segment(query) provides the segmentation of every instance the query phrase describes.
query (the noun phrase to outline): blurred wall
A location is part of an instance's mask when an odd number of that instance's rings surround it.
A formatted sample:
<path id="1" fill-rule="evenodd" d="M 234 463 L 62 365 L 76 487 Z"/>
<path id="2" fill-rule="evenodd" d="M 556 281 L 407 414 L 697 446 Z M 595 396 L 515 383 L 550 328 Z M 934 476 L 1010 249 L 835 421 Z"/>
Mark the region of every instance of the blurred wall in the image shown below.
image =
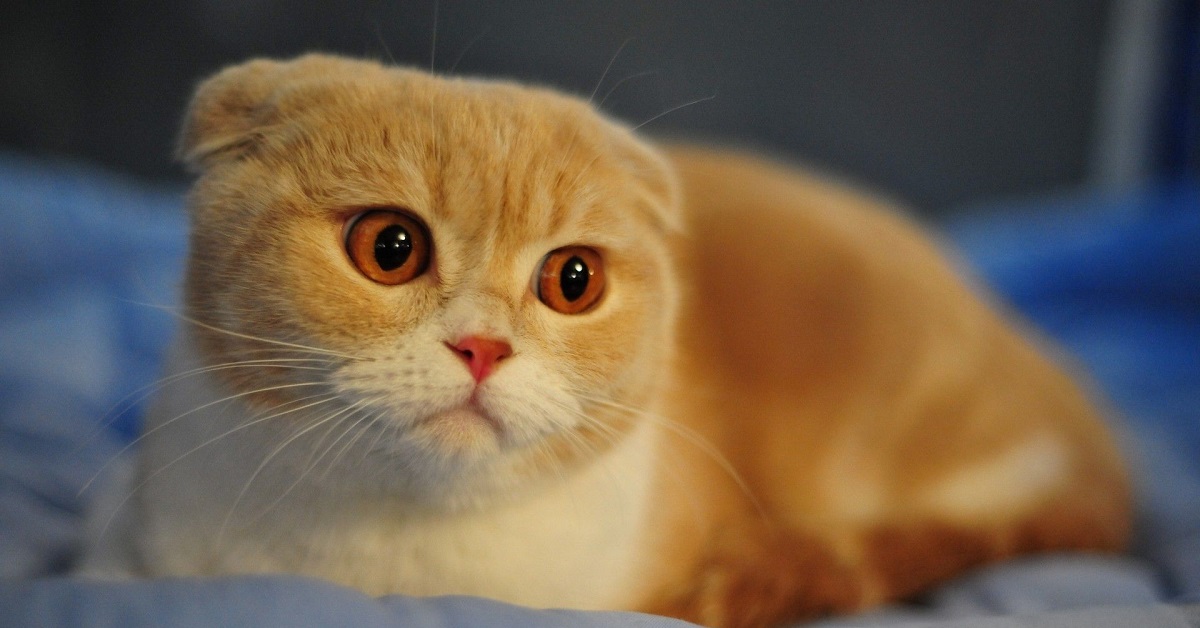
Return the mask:
<path id="1" fill-rule="evenodd" d="M 433 47 L 434 0 L 408 2 L 281 0 L 196 0 L 169 3 L 45 0 L 4 7 L 0 30 L 0 144 L 10 149 L 78 156 L 149 177 L 182 177 L 169 155 L 178 119 L 195 81 L 224 65 L 256 55 L 287 56 L 310 50 L 339 51 L 462 74 L 502 75 L 554 85 L 581 94 L 608 95 L 603 108 L 636 124 L 691 100 L 713 97 L 662 116 L 644 127 L 653 134 L 701 138 L 763 149 L 851 177 L 933 213 L 979 199 L 1034 194 L 1085 182 L 1101 117 L 1097 102 L 1114 0 L 1002 0 L 861 1 L 611 0 L 586 2 L 441 0 Z"/>

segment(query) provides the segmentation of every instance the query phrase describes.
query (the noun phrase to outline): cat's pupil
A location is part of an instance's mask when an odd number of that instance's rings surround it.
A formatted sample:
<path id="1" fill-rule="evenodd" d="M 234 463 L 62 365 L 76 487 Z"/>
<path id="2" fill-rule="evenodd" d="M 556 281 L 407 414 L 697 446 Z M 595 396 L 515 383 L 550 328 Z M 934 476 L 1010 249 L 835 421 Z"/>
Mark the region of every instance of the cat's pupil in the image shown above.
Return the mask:
<path id="1" fill-rule="evenodd" d="M 374 255 L 377 263 L 382 270 L 389 271 L 403 266 L 411 254 L 413 246 L 411 236 L 405 228 L 399 225 L 390 225 L 379 232 L 375 240 Z"/>
<path id="2" fill-rule="evenodd" d="M 564 298 L 572 302 L 580 298 L 585 292 L 589 282 L 590 274 L 588 267 L 581 257 L 576 256 L 571 258 L 565 263 L 560 275 L 560 285 Z"/>

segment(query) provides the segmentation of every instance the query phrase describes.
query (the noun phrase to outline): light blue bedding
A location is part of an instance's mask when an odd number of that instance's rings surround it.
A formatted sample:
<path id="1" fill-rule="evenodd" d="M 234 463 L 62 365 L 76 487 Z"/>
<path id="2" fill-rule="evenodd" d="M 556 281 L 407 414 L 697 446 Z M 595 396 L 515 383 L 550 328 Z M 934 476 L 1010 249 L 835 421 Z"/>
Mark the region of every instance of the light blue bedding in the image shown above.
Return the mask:
<path id="1" fill-rule="evenodd" d="M 0 154 L 0 625 L 289 625 L 417 626 L 670 625 L 667 620 L 631 614 L 533 611 L 473 598 L 371 598 L 327 583 L 285 576 L 179 579 L 125 583 L 95 583 L 64 575 L 78 548 L 91 493 L 78 491 L 134 434 L 141 407 L 138 395 L 121 399 L 154 379 L 174 322 L 160 307 L 175 304 L 185 239 L 181 189 L 151 187 L 78 165 Z M 1124 417 L 1120 425 L 1139 476 L 1139 521 L 1136 547 L 1127 557 L 1048 556 L 1025 559 L 968 574 L 913 604 L 884 609 L 868 616 L 830 620 L 827 625 L 955 621 L 955 625 L 988 626 L 1200 625 L 1200 578 L 1200 185 L 1182 185 L 1115 197 L 1076 197 L 1010 207 L 1004 218 L 970 217 L 947 227 L 947 232 L 982 278 L 1084 362 Z"/>

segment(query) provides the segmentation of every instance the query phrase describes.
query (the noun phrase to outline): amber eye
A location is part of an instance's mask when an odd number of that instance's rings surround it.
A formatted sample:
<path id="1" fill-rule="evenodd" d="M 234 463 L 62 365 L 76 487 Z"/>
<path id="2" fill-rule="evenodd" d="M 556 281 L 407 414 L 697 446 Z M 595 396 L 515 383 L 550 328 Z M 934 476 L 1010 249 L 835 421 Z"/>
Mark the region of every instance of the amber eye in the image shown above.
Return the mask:
<path id="1" fill-rule="evenodd" d="M 602 296 L 605 284 L 605 276 L 601 257 L 595 250 L 580 246 L 572 246 L 554 250 L 543 259 L 538 275 L 537 288 L 537 296 L 545 304 L 556 311 L 566 314 L 580 313 L 592 307 Z"/>
<path id="2" fill-rule="evenodd" d="M 415 218 L 405 213 L 391 210 L 372 210 L 355 217 L 347 233 L 345 246 L 350 259 L 361 273 L 373 281 L 387 285 L 398 285 L 409 281 L 419 276 L 427 269 L 431 254 L 431 240 L 425 227 Z"/>

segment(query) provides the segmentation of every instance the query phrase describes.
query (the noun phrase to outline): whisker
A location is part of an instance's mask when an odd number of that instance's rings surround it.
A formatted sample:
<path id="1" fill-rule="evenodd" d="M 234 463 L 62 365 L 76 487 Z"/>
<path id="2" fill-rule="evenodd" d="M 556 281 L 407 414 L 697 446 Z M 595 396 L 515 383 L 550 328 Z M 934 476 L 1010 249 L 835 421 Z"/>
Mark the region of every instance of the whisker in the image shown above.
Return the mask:
<path id="1" fill-rule="evenodd" d="M 491 26 L 489 25 L 467 44 L 457 57 L 454 62 L 446 73 L 448 75 L 452 75 L 460 63 L 465 57 L 466 55 L 487 33 L 491 31 Z"/>
<path id="2" fill-rule="evenodd" d="M 310 459 L 305 468 L 289 486 L 270 503 L 254 516 L 247 520 L 247 524 L 251 524 L 267 514 L 298 486 L 329 452 L 337 444 L 336 439 L 323 453 L 314 460 Z M 361 400 L 319 420 L 316 424 L 324 424 L 339 416 L 347 415 L 335 422 L 335 426 L 352 417 L 366 406 L 379 400 L 382 396 L 367 400 Z M 233 509 L 228 513 L 232 515 Z M 236 501 L 233 508 L 237 506 Z"/>
<path id="3" fill-rule="evenodd" d="M 313 423 L 290 436 L 279 445 L 261 462 L 242 487 L 226 515 L 216 537 L 216 543 L 220 543 L 237 508 L 253 483 L 271 461 L 289 445 L 304 435 L 340 415 L 341 411 Z"/>
<path id="4" fill-rule="evenodd" d="M 181 320 L 202 328 L 234 337 L 297 349 L 301 349 L 309 352 L 333 356 L 355 361 L 371 361 L 372 359 L 347 354 L 331 350 L 278 340 L 260 337 L 221 328 L 188 316 L 180 312 L 175 308 L 151 304 L 141 304 L 164 311 Z"/>
<path id="5" fill-rule="evenodd" d="M 553 461 L 554 457 L 554 452 L 546 441 L 537 441 L 536 446 L 536 454 L 541 456 L 542 459 Z M 570 486 L 561 464 L 549 464 L 548 466 L 552 468 L 562 486 Z M 571 491 L 569 494 L 573 507 L 577 514 L 579 513 L 579 507 L 575 492 Z"/>
<path id="6" fill-rule="evenodd" d="M 306 468 L 313 464 L 327 453 L 326 451 L 318 455 L 318 451 L 325 447 L 325 441 L 336 431 L 338 426 L 342 424 L 343 420 L 338 420 L 329 426 L 313 445 L 308 457 L 304 464 Z M 359 401 L 340 410 L 333 416 L 339 416 L 349 411 L 352 417 L 354 413 L 354 409 L 363 402 Z M 330 447 L 337 442 L 336 438 Z M 327 422 L 322 418 L 323 423 Z"/>
<path id="7" fill-rule="evenodd" d="M 388 430 L 386 429 L 379 429 L 375 438 L 368 447 L 364 449 L 360 462 L 365 461 L 366 457 L 370 452 L 375 451 L 377 447 Z M 372 418 L 372 425 L 376 424 L 382 417 L 385 411 L 379 409 Z M 397 423 L 393 421 L 389 426 L 391 428 L 393 435 L 398 434 L 399 427 Z"/>
<path id="8" fill-rule="evenodd" d="M 305 397 L 287 402 L 273 409 L 279 410 L 263 416 L 261 412 L 250 420 L 207 440 L 167 463 L 146 478 L 140 486 L 168 468 L 201 449 L 217 442 L 235 433 L 272 419 L 336 400 L 341 396 L 337 393 L 325 393 Z M 314 398 L 322 398 L 313 402 L 282 410 L 285 406 L 306 401 Z"/>
<path id="9" fill-rule="evenodd" d="M 370 417 L 369 413 L 362 414 L 355 420 L 355 416 L 360 414 L 366 406 L 379 400 L 383 396 L 378 396 L 368 400 L 361 400 L 350 406 L 350 412 L 331 427 L 330 433 L 348 421 L 354 421 L 351 425 L 341 430 L 340 434 L 327 446 L 321 454 L 314 459 L 310 457 L 309 463 L 301 476 L 305 475 L 319 464 L 333 449 L 336 445 L 360 423 Z M 337 455 L 326 468 L 321 477 L 327 477 L 338 457 Z M 345 444 L 342 450 L 339 450 L 339 457 L 345 448 Z M 346 444 L 352 444 L 354 439 Z M 322 444 L 324 439 L 323 435 Z"/>
<path id="10" fill-rule="evenodd" d="M 702 435 L 688 427 L 661 415 L 596 396 L 580 393 L 575 393 L 582 399 L 646 419 L 654 425 L 667 429 L 686 441 L 710 458 L 735 484 L 750 502 L 756 511 L 764 518 L 768 517 L 766 510 L 740 474 L 729 460 L 709 441 Z"/>
<path id="11" fill-rule="evenodd" d="M 647 70 L 627 76 L 621 79 L 609 89 L 601 100 L 596 106 L 596 109 L 602 109 L 608 99 L 620 86 L 629 81 L 648 76 L 654 75 L 660 72 L 657 70 Z"/>
<path id="12" fill-rule="evenodd" d="M 587 175 L 588 171 L 593 166 L 602 154 L 596 153 L 592 158 L 576 171 L 571 181 L 570 185 L 565 188 L 573 191 Z M 564 164 L 566 159 L 564 156 Z"/>
<path id="13" fill-rule="evenodd" d="M 324 399 L 299 407 L 279 412 L 242 424 L 208 440 L 180 455 L 149 474 L 133 487 L 129 492 L 117 505 L 101 529 L 100 536 L 104 535 L 124 506 L 144 487 L 156 477 L 171 467 L 199 450 L 252 425 L 274 418 L 311 407 L 337 399 L 338 394 L 331 394 Z M 304 399 L 310 399 L 322 395 L 315 395 Z M 95 481 L 95 476 L 88 482 Z"/>
<path id="14" fill-rule="evenodd" d="M 664 116 L 689 106 L 715 99 L 718 94 L 714 94 L 693 100 L 671 108 L 652 117 L 633 127 L 630 131 L 635 131 Z"/>
<path id="15" fill-rule="evenodd" d="M 579 137 L 580 125 L 574 125 L 571 138 L 559 161 L 557 169 L 559 179 L 563 179 L 566 173 L 565 168 L 568 161 L 572 155 Z M 613 65 L 625 47 L 631 42 L 633 38 L 627 38 L 622 43 L 609 61 L 592 91 L 587 101 L 590 105 Z M 591 165 L 595 161 L 595 157 L 582 168 L 576 171 L 568 189 L 574 188 Z M 612 90 L 604 96 L 606 100 Z M 625 81 L 620 81 L 618 86 Z"/>
<path id="16" fill-rule="evenodd" d="M 436 74 L 436 56 L 437 36 L 438 26 L 439 0 L 434 0 L 433 8 L 432 31 L 431 38 L 430 71 L 431 74 Z"/>
<path id="17" fill-rule="evenodd" d="M 122 448 L 107 461 L 100 468 L 83 486 L 78 494 L 85 492 L 108 467 L 125 453 L 150 435 L 189 415 L 214 405 L 250 395 L 286 389 L 310 386 L 319 386 L 326 385 L 322 382 L 303 382 L 297 383 L 267 387 L 239 393 L 208 402 L 178 415 L 143 432 L 136 438 Z"/>
<path id="18" fill-rule="evenodd" d="M 613 65 L 623 50 L 633 39 L 632 37 L 625 39 L 610 59 L 603 72 L 592 91 L 587 101 L 590 104 L 607 76 Z"/>
<path id="19" fill-rule="evenodd" d="M 682 452 L 672 448 L 664 448 L 659 450 L 653 458 L 652 463 L 655 467 L 664 470 L 679 488 L 681 493 L 686 497 L 689 506 L 694 514 L 694 518 L 699 519 L 703 511 L 693 483 L 687 481 L 676 466 L 666 459 L 667 456 L 681 456 Z M 620 436 L 619 432 L 614 428 L 605 424 L 594 417 L 581 411 L 575 412 L 585 420 L 607 427 L 614 435 Z M 666 417 L 659 417 L 653 414 L 656 420 L 669 421 Z M 575 393 L 586 400 L 589 396 L 584 393 Z"/>
<path id="20" fill-rule="evenodd" d="M 235 353 L 239 356 L 246 356 L 263 354 L 272 355 L 311 355 L 316 357 L 304 358 L 313 361 L 324 361 L 329 364 L 335 364 L 338 356 L 331 356 L 323 352 L 317 352 L 312 350 L 286 347 L 259 347 L 257 348 L 237 348 Z M 362 361 L 367 361 L 371 359 L 362 357 Z"/>
<path id="21" fill-rule="evenodd" d="M 98 419 L 95 427 L 74 452 L 76 454 L 120 417 L 144 401 L 149 397 L 169 385 L 185 378 L 226 369 L 249 368 L 256 368 L 260 366 L 269 366 L 297 370 L 329 370 L 325 368 L 288 365 L 282 362 L 314 362 L 323 358 L 283 358 L 273 359 L 245 360 L 195 368 L 173 374 L 137 388 L 116 401 L 111 408 Z"/>
<path id="22" fill-rule="evenodd" d="M 560 465 L 550 465 L 554 469 L 554 473 L 558 478 L 558 482 L 570 489 L 571 485 L 570 481 L 564 472 L 564 466 Z M 572 490 L 568 492 L 571 499 L 571 508 L 575 509 L 576 518 L 580 518 L 582 511 L 580 508 L 580 500 L 578 502 L 577 491 Z M 545 456 L 547 460 L 553 460 L 553 456 L 554 452 L 547 443 L 541 446 L 545 451 Z M 572 442 L 571 447 L 580 448 L 580 444 Z"/>
<path id="23" fill-rule="evenodd" d="M 377 18 L 374 22 L 374 33 L 378 42 L 386 55 L 391 65 L 396 65 L 397 62 L 382 34 L 382 26 L 381 21 Z"/>
<path id="24" fill-rule="evenodd" d="M 605 460 L 600 457 L 601 450 L 587 439 L 571 430 L 562 432 L 570 444 L 578 450 L 588 453 L 598 464 L 602 465 L 601 470 L 618 494 L 629 495 L 626 486 L 621 480 L 620 474 Z M 576 417 L 585 426 L 593 429 L 596 435 L 604 440 L 603 444 L 613 447 L 617 446 L 623 433 L 579 408 L 559 403 L 558 407 L 564 411 Z M 560 465 L 555 467 L 561 481 L 567 483 Z M 668 472 L 674 473 L 678 479 L 678 473 L 673 469 L 667 468 Z M 661 461 L 655 458 L 653 464 L 661 464 Z M 575 503 L 575 498 L 572 492 L 572 502 Z"/>
<path id="25" fill-rule="evenodd" d="M 348 440 L 329 462 L 322 477 L 327 477 L 329 472 L 331 472 L 341 458 L 366 432 L 374 422 L 378 415 L 373 415 L 370 413 L 366 413 L 347 428 L 344 433 L 348 433 L 357 429 L 355 435 Z M 362 428 L 358 430 L 358 426 L 363 424 L 366 420 L 366 425 Z"/>

